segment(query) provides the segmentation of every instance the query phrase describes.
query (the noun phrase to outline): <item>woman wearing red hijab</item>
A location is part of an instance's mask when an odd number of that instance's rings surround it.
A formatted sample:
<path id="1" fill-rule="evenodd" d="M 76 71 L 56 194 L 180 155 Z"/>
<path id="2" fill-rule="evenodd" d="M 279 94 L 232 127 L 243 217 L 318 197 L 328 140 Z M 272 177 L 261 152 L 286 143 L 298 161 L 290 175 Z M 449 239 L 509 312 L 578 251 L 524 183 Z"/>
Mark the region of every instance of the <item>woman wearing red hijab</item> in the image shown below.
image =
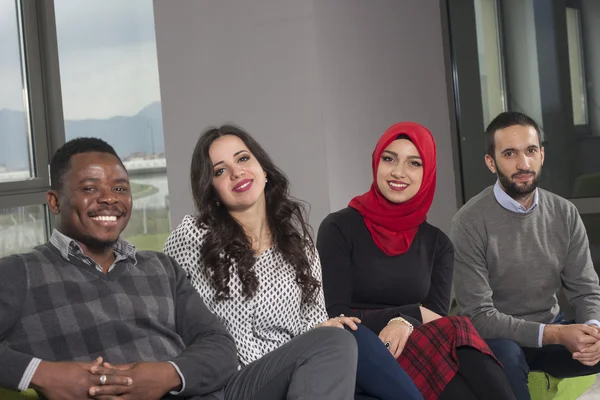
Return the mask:
<path id="1" fill-rule="evenodd" d="M 426 399 L 515 399 L 504 372 L 470 322 L 465 317 L 446 317 L 449 307 L 454 258 L 453 247 L 448 237 L 439 229 L 425 221 L 434 196 L 436 180 L 436 149 L 432 135 L 424 126 L 411 122 L 401 122 L 390 127 L 378 141 L 372 157 L 373 183 L 369 191 L 351 200 L 349 207 L 329 215 L 321 224 L 318 235 L 317 246 L 321 258 L 325 298 L 329 315 L 343 315 L 359 317 L 364 325 L 374 331 L 391 351 L 415 383 Z"/>

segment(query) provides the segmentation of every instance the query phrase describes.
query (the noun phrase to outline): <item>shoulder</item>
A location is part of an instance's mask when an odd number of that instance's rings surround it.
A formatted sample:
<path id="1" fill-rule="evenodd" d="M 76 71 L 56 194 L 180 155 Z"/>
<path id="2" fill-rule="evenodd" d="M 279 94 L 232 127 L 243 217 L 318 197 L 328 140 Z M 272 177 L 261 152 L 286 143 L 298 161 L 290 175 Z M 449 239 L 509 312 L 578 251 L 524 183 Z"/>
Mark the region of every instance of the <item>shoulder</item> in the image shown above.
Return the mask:
<path id="1" fill-rule="evenodd" d="M 363 223 L 363 219 L 359 212 L 352 207 L 347 207 L 340 210 L 329 214 L 322 222 L 319 229 L 324 228 L 328 228 L 332 226 L 336 226 L 340 228 L 345 228 L 357 225 L 358 224 Z"/>
<path id="2" fill-rule="evenodd" d="M 61 257 L 57 254 L 53 254 L 52 250 L 53 246 L 49 243 L 48 243 L 35 247 L 31 252 L 20 253 L 9 255 L 0 259 L 0 267 L 4 276 L 11 270 L 16 269 L 23 270 L 27 270 L 31 268 L 36 268 L 46 263 L 51 264 L 55 264 L 55 260 L 50 257 Z"/>
<path id="3" fill-rule="evenodd" d="M 547 217 L 553 221 L 561 221 L 565 225 L 572 227 L 576 226 L 580 220 L 579 213 L 576 206 L 570 201 L 558 195 L 538 187 L 539 198 L 538 205 Z"/>
<path id="4" fill-rule="evenodd" d="M 165 253 L 161 252 L 146 250 L 138 250 L 135 255 L 138 267 L 142 269 L 147 269 L 152 267 L 169 271 L 173 271 L 177 264 L 175 260 L 169 255 Z"/>
<path id="5" fill-rule="evenodd" d="M 28 265 L 27 261 L 33 261 L 38 258 L 32 252 L 27 253 L 15 254 L 0 258 L 0 268 L 2 272 L 3 280 L 7 279 L 7 276 L 20 276 L 25 277 Z"/>
<path id="6" fill-rule="evenodd" d="M 348 207 L 328 215 L 322 222 L 319 227 L 317 237 L 317 246 L 320 251 L 329 245 L 331 241 L 337 241 L 341 239 L 349 244 L 355 240 L 357 231 L 359 233 L 360 225 L 364 225 L 364 221 L 361 215 L 355 209 Z"/>
<path id="7" fill-rule="evenodd" d="M 190 215 L 186 215 L 178 226 L 175 231 L 178 231 L 182 233 L 190 233 L 204 236 L 209 232 L 209 228 L 205 225 L 198 222 L 198 219 L 194 216 Z"/>
<path id="8" fill-rule="evenodd" d="M 186 215 L 174 231 L 172 231 L 168 238 L 164 249 L 165 253 L 172 255 L 180 246 L 200 246 L 204 243 L 206 235 L 209 233 L 209 228 L 199 223 L 195 217 L 191 215 Z"/>
<path id="9" fill-rule="evenodd" d="M 469 221 L 477 221 L 479 217 L 484 215 L 492 209 L 499 206 L 495 200 L 493 192 L 493 186 L 489 186 L 481 192 L 472 198 L 459 209 L 453 218 L 451 224 L 458 223 L 465 223 Z"/>
<path id="10" fill-rule="evenodd" d="M 445 233 L 439 228 L 427 222 L 425 222 L 419 226 L 419 234 L 422 238 L 435 245 L 436 251 L 440 251 L 444 252 L 453 250 L 453 246 L 451 241 L 447 234 Z"/>
<path id="11" fill-rule="evenodd" d="M 566 213 L 571 214 L 577 212 L 576 206 L 570 201 L 556 194 L 540 188 L 538 188 L 539 194 L 539 203 L 544 207 L 555 213 Z"/>

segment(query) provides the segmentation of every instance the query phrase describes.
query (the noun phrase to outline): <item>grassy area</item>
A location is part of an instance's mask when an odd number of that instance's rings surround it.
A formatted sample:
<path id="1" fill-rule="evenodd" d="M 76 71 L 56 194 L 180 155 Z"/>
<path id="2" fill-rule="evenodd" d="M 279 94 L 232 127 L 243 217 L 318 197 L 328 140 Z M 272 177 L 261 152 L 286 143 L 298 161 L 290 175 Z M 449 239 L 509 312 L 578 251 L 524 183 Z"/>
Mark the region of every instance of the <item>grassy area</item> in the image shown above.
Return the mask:
<path id="1" fill-rule="evenodd" d="M 137 250 L 147 250 L 162 251 L 169 234 L 168 232 L 164 233 L 158 233 L 143 235 L 143 234 L 131 236 L 124 236 L 125 239 L 130 242 L 136 246 Z"/>
<path id="2" fill-rule="evenodd" d="M 169 211 L 165 208 L 154 209 L 149 208 L 145 209 L 132 209 L 129 223 L 122 236 L 136 245 L 137 249 L 162 251 L 165 242 L 170 232 Z M 43 207 L 32 205 L 34 206 L 15 207 L 7 209 L 0 209 L 0 230 L 22 226 L 25 229 L 32 229 L 40 233 L 40 237 L 44 237 L 45 226 L 43 222 L 45 218 L 45 211 Z M 0 257 L 5 255 L 28 251 L 35 245 L 39 244 L 28 236 L 25 240 L 16 236 L 13 240 L 4 240 L 0 245 Z M 158 189 L 151 185 L 132 183 L 131 187 L 133 196 L 137 198 L 144 197 L 155 193 Z"/>
<path id="3" fill-rule="evenodd" d="M 121 236 L 136 245 L 139 250 L 149 250 L 162 251 L 163 246 L 170 232 L 169 214 L 167 208 L 162 209 L 147 209 L 145 213 L 139 209 L 134 209 L 127 227 Z"/>
<path id="4" fill-rule="evenodd" d="M 156 193 L 160 190 L 154 186 L 147 184 L 142 184 L 138 183 L 130 182 L 130 186 L 133 200 L 140 199 L 151 195 Z"/>

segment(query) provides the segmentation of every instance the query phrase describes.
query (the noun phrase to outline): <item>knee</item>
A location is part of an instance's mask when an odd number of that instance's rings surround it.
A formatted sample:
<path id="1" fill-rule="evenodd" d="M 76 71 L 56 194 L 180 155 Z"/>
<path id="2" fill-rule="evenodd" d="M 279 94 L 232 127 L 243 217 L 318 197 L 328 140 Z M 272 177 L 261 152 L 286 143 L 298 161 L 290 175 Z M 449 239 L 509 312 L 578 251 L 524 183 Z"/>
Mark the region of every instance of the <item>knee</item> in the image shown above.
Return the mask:
<path id="1" fill-rule="evenodd" d="M 308 332 L 313 335 L 325 351 L 334 353 L 340 357 L 344 358 L 348 362 L 356 362 L 358 355 L 357 344 L 353 335 L 344 329 L 342 329 L 335 327 L 319 327 Z"/>
<path id="2" fill-rule="evenodd" d="M 500 362 L 506 370 L 513 369 L 520 369 L 527 373 L 528 371 L 528 367 L 524 353 L 520 345 L 514 341 L 509 339 L 493 339 L 486 341 L 495 356 Z"/>
<path id="3" fill-rule="evenodd" d="M 357 329 L 353 330 L 347 326 L 344 327 L 346 331 L 347 331 L 353 335 L 356 341 L 368 340 L 373 339 L 373 338 L 378 339 L 377 335 L 374 334 L 370 329 L 365 327 L 364 325 L 358 324 L 357 325 Z"/>

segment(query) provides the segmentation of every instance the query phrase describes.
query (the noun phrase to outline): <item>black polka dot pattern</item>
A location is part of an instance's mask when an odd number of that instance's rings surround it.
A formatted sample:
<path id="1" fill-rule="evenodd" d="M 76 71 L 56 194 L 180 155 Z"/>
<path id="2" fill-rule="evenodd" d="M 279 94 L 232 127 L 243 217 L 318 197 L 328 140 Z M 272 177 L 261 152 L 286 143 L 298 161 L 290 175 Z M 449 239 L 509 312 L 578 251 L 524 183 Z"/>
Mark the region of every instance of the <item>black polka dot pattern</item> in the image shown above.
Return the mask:
<path id="1" fill-rule="evenodd" d="M 264 252 L 256 258 L 254 269 L 259 281 L 259 287 L 253 298 L 246 300 L 242 295 L 242 284 L 237 274 L 235 261 L 230 268 L 230 299 L 222 301 L 215 301 L 215 290 L 203 272 L 200 250 L 208 230 L 197 226 L 194 216 L 188 215 L 169 237 L 165 246 L 164 252 L 171 256 L 187 271 L 193 285 L 198 291 L 211 311 L 217 315 L 235 339 L 241 364 L 246 365 L 279 347 L 294 337 L 305 332 L 317 324 L 326 320 L 327 316 L 322 288 L 319 290 L 316 301 L 311 304 L 303 304 L 301 300 L 302 291 L 295 281 L 295 274 L 292 266 L 287 263 L 276 249 L 272 248 Z M 321 268 L 318 256 L 315 256 L 311 268 L 314 277 L 321 281 Z"/>

